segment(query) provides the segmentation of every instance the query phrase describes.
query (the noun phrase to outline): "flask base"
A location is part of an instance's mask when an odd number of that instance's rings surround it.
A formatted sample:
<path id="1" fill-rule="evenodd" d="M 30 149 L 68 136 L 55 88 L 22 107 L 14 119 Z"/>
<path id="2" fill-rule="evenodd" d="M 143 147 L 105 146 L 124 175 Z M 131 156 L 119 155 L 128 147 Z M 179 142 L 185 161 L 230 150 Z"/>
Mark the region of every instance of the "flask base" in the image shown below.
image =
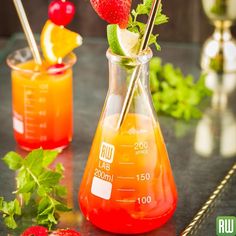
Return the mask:
<path id="1" fill-rule="evenodd" d="M 119 218 L 118 214 L 114 215 L 114 217 L 110 216 L 109 218 L 104 217 L 104 215 L 100 216 L 96 214 L 89 214 L 88 218 L 86 219 L 92 223 L 92 224 L 98 228 L 111 233 L 120 234 L 141 234 L 149 232 L 159 228 L 168 222 L 172 217 L 174 213 L 176 208 L 176 204 L 169 209 L 169 211 L 158 217 L 134 219 L 130 222 L 126 221 L 128 219 L 126 218 Z"/>

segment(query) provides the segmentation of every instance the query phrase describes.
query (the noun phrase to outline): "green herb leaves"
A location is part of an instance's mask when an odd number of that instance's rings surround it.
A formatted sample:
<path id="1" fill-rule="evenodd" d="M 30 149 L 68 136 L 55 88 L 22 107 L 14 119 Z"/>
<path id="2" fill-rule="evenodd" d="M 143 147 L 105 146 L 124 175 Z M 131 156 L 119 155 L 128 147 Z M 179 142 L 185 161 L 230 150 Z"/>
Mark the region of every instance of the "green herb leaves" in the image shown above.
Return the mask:
<path id="1" fill-rule="evenodd" d="M 54 170 L 49 169 L 49 165 L 54 161 L 58 154 L 58 151 L 49 151 L 41 149 L 37 149 L 28 154 L 25 158 L 14 152 L 7 153 L 3 159 L 6 165 L 12 170 L 17 170 L 16 178 L 17 188 L 15 192 L 17 198 L 13 201 L 7 202 L 2 198 L 0 198 L 0 212 L 2 215 L 5 223 L 8 227 L 13 229 L 17 227 L 16 216 L 23 214 L 24 210 L 28 205 L 32 206 L 31 212 L 35 213 L 32 217 L 37 224 L 46 226 L 50 229 L 57 221 L 56 216 L 58 211 L 67 211 L 71 210 L 62 202 L 62 197 L 66 196 L 66 188 L 60 184 L 60 181 L 63 176 L 63 166 L 59 163 Z M 18 199 L 22 199 L 23 204 L 20 206 Z"/>
<path id="2" fill-rule="evenodd" d="M 205 76 L 202 75 L 196 83 L 195 83 L 192 75 L 184 76 L 179 68 L 175 68 L 172 64 L 168 63 L 162 66 L 161 58 L 155 57 L 150 61 L 150 88 L 152 93 L 152 97 L 154 105 L 156 111 L 179 119 L 189 120 L 192 118 L 201 118 L 201 112 L 198 106 L 205 97 L 211 95 L 210 90 L 205 87 Z"/>
<path id="3" fill-rule="evenodd" d="M 138 18 L 142 16 L 148 16 L 151 9 L 153 0 L 142 0 L 142 3 L 137 5 L 136 9 L 132 10 L 131 15 L 130 13 L 129 21 L 127 29 L 133 32 L 139 33 L 140 35 L 140 40 L 143 36 L 145 31 L 146 24 L 142 23 Z M 162 6 L 161 6 L 158 11 L 155 21 L 155 26 L 160 25 L 168 22 L 168 18 L 166 15 L 162 14 Z M 160 50 L 160 46 L 157 42 L 157 40 L 158 34 L 151 34 L 150 40 L 149 41 L 149 45 L 155 44 L 157 50 Z"/>
<path id="4" fill-rule="evenodd" d="M 13 229 L 17 227 L 16 220 L 15 222 L 14 216 L 16 215 L 20 215 L 21 213 L 21 208 L 18 200 L 16 199 L 13 201 L 8 202 L 4 201 L 3 197 L 0 197 L 0 212 L 1 212 L 3 216 L 4 222 L 6 225 L 8 227 Z"/>
<path id="5" fill-rule="evenodd" d="M 11 152 L 7 153 L 5 157 L 3 159 L 4 162 L 8 165 L 9 169 L 14 170 L 18 170 L 22 165 L 23 161 L 22 157 L 18 154 L 14 152 Z"/>

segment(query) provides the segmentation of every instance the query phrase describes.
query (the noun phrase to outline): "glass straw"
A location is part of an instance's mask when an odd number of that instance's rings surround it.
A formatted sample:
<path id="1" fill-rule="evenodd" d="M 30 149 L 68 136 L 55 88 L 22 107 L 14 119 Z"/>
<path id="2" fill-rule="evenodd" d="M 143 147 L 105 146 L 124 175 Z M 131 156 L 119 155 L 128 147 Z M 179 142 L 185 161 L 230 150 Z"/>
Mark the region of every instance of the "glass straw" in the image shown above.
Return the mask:
<path id="1" fill-rule="evenodd" d="M 137 81 L 142 91 L 144 91 L 144 89 L 139 79 L 141 71 L 141 67 L 139 64 L 135 69 L 132 75 L 130 83 L 124 102 L 119 119 L 117 125 L 117 130 L 120 128 L 126 116 L 129 109 L 134 92 Z M 154 26 L 156 16 L 161 3 L 161 0 L 154 0 L 152 6 L 148 20 L 144 35 L 142 39 L 141 46 L 140 45 L 139 55 L 142 51 L 147 49 L 149 40 Z M 149 105 L 149 107 L 153 120 L 155 120 L 153 116 L 152 109 Z"/>
<path id="2" fill-rule="evenodd" d="M 33 34 L 27 18 L 23 5 L 21 1 L 22 0 L 13 0 L 18 15 L 23 29 L 30 48 L 34 59 L 36 64 L 40 65 L 42 64 L 42 60 L 37 46 L 36 41 Z"/>

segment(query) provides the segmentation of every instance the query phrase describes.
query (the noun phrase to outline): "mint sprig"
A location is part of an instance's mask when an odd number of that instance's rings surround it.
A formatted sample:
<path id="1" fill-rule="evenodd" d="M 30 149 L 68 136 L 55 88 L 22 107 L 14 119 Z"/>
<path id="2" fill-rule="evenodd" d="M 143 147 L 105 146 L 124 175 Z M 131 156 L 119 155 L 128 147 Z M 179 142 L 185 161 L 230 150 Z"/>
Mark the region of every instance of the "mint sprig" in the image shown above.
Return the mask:
<path id="1" fill-rule="evenodd" d="M 156 111 L 163 114 L 173 117 L 177 119 L 183 119 L 187 121 L 193 118 L 200 118 L 202 114 L 201 110 L 199 106 L 204 99 L 212 94 L 210 90 L 205 86 L 205 75 L 201 75 L 199 79 L 195 82 L 194 76 L 190 75 L 185 76 L 179 68 L 175 68 L 173 64 L 169 63 L 163 65 L 161 59 L 155 56 L 150 62 L 150 88 L 151 90 L 153 103 Z"/>
<path id="2" fill-rule="evenodd" d="M 16 195 L 16 199 L 10 202 L 6 202 L 1 196 L 0 201 L 0 210 L 6 226 L 13 229 L 17 227 L 17 216 L 24 215 L 25 212 L 30 210 L 27 208 L 32 207 L 31 211 L 32 217 L 32 221 L 37 224 L 47 226 L 50 230 L 54 224 L 57 224 L 57 218 L 58 212 L 69 211 L 71 210 L 63 203 L 63 198 L 66 194 L 66 188 L 59 183 L 63 176 L 63 167 L 60 163 L 53 169 L 49 168 L 50 164 L 54 161 L 58 154 L 58 151 L 49 151 L 41 149 L 38 149 L 31 152 L 24 158 L 15 152 L 8 152 L 3 159 L 4 163 L 12 170 L 16 171 L 16 179 L 17 187 L 14 193 Z M 20 205 L 18 199 L 21 199 L 22 204 Z"/>
<path id="3" fill-rule="evenodd" d="M 136 8 L 132 10 L 130 15 L 129 17 L 129 21 L 127 29 L 132 32 L 139 33 L 140 37 L 140 40 L 143 36 L 145 31 L 146 25 L 141 20 L 140 22 L 140 17 L 147 16 L 149 15 L 152 5 L 153 0 L 142 0 L 142 3 L 138 4 Z M 162 5 L 161 5 L 158 10 L 155 21 L 154 25 L 157 26 L 168 22 L 168 18 L 166 15 L 162 14 Z M 157 50 L 160 50 L 160 46 L 157 42 L 158 34 L 151 34 L 149 42 L 149 46 L 150 45 L 154 44 Z"/>
<path id="4" fill-rule="evenodd" d="M 17 215 L 21 215 L 21 209 L 19 201 L 16 199 L 13 201 L 9 201 L 11 202 L 4 201 L 4 198 L 2 197 L 0 197 L 0 211 L 2 214 L 4 221 L 5 225 L 8 227 L 13 229 L 17 227 L 17 225 L 14 217 Z"/>

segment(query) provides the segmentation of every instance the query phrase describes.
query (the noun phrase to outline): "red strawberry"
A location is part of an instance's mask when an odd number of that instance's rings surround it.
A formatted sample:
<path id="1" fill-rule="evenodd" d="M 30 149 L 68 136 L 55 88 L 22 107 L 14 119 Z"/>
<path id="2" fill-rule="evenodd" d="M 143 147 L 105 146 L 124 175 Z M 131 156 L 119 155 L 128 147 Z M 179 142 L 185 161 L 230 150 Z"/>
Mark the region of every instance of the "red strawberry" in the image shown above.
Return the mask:
<path id="1" fill-rule="evenodd" d="M 69 229 L 61 229 L 54 231 L 49 235 L 52 236 L 81 236 L 81 234 L 73 230 Z"/>
<path id="2" fill-rule="evenodd" d="M 28 228 L 20 235 L 23 236 L 48 236 L 48 231 L 45 227 L 39 226 L 32 226 Z"/>
<path id="3" fill-rule="evenodd" d="M 94 9 L 101 18 L 112 24 L 118 24 L 122 28 L 126 28 L 128 23 L 131 6 L 131 0 L 90 0 L 91 3 Z"/>

